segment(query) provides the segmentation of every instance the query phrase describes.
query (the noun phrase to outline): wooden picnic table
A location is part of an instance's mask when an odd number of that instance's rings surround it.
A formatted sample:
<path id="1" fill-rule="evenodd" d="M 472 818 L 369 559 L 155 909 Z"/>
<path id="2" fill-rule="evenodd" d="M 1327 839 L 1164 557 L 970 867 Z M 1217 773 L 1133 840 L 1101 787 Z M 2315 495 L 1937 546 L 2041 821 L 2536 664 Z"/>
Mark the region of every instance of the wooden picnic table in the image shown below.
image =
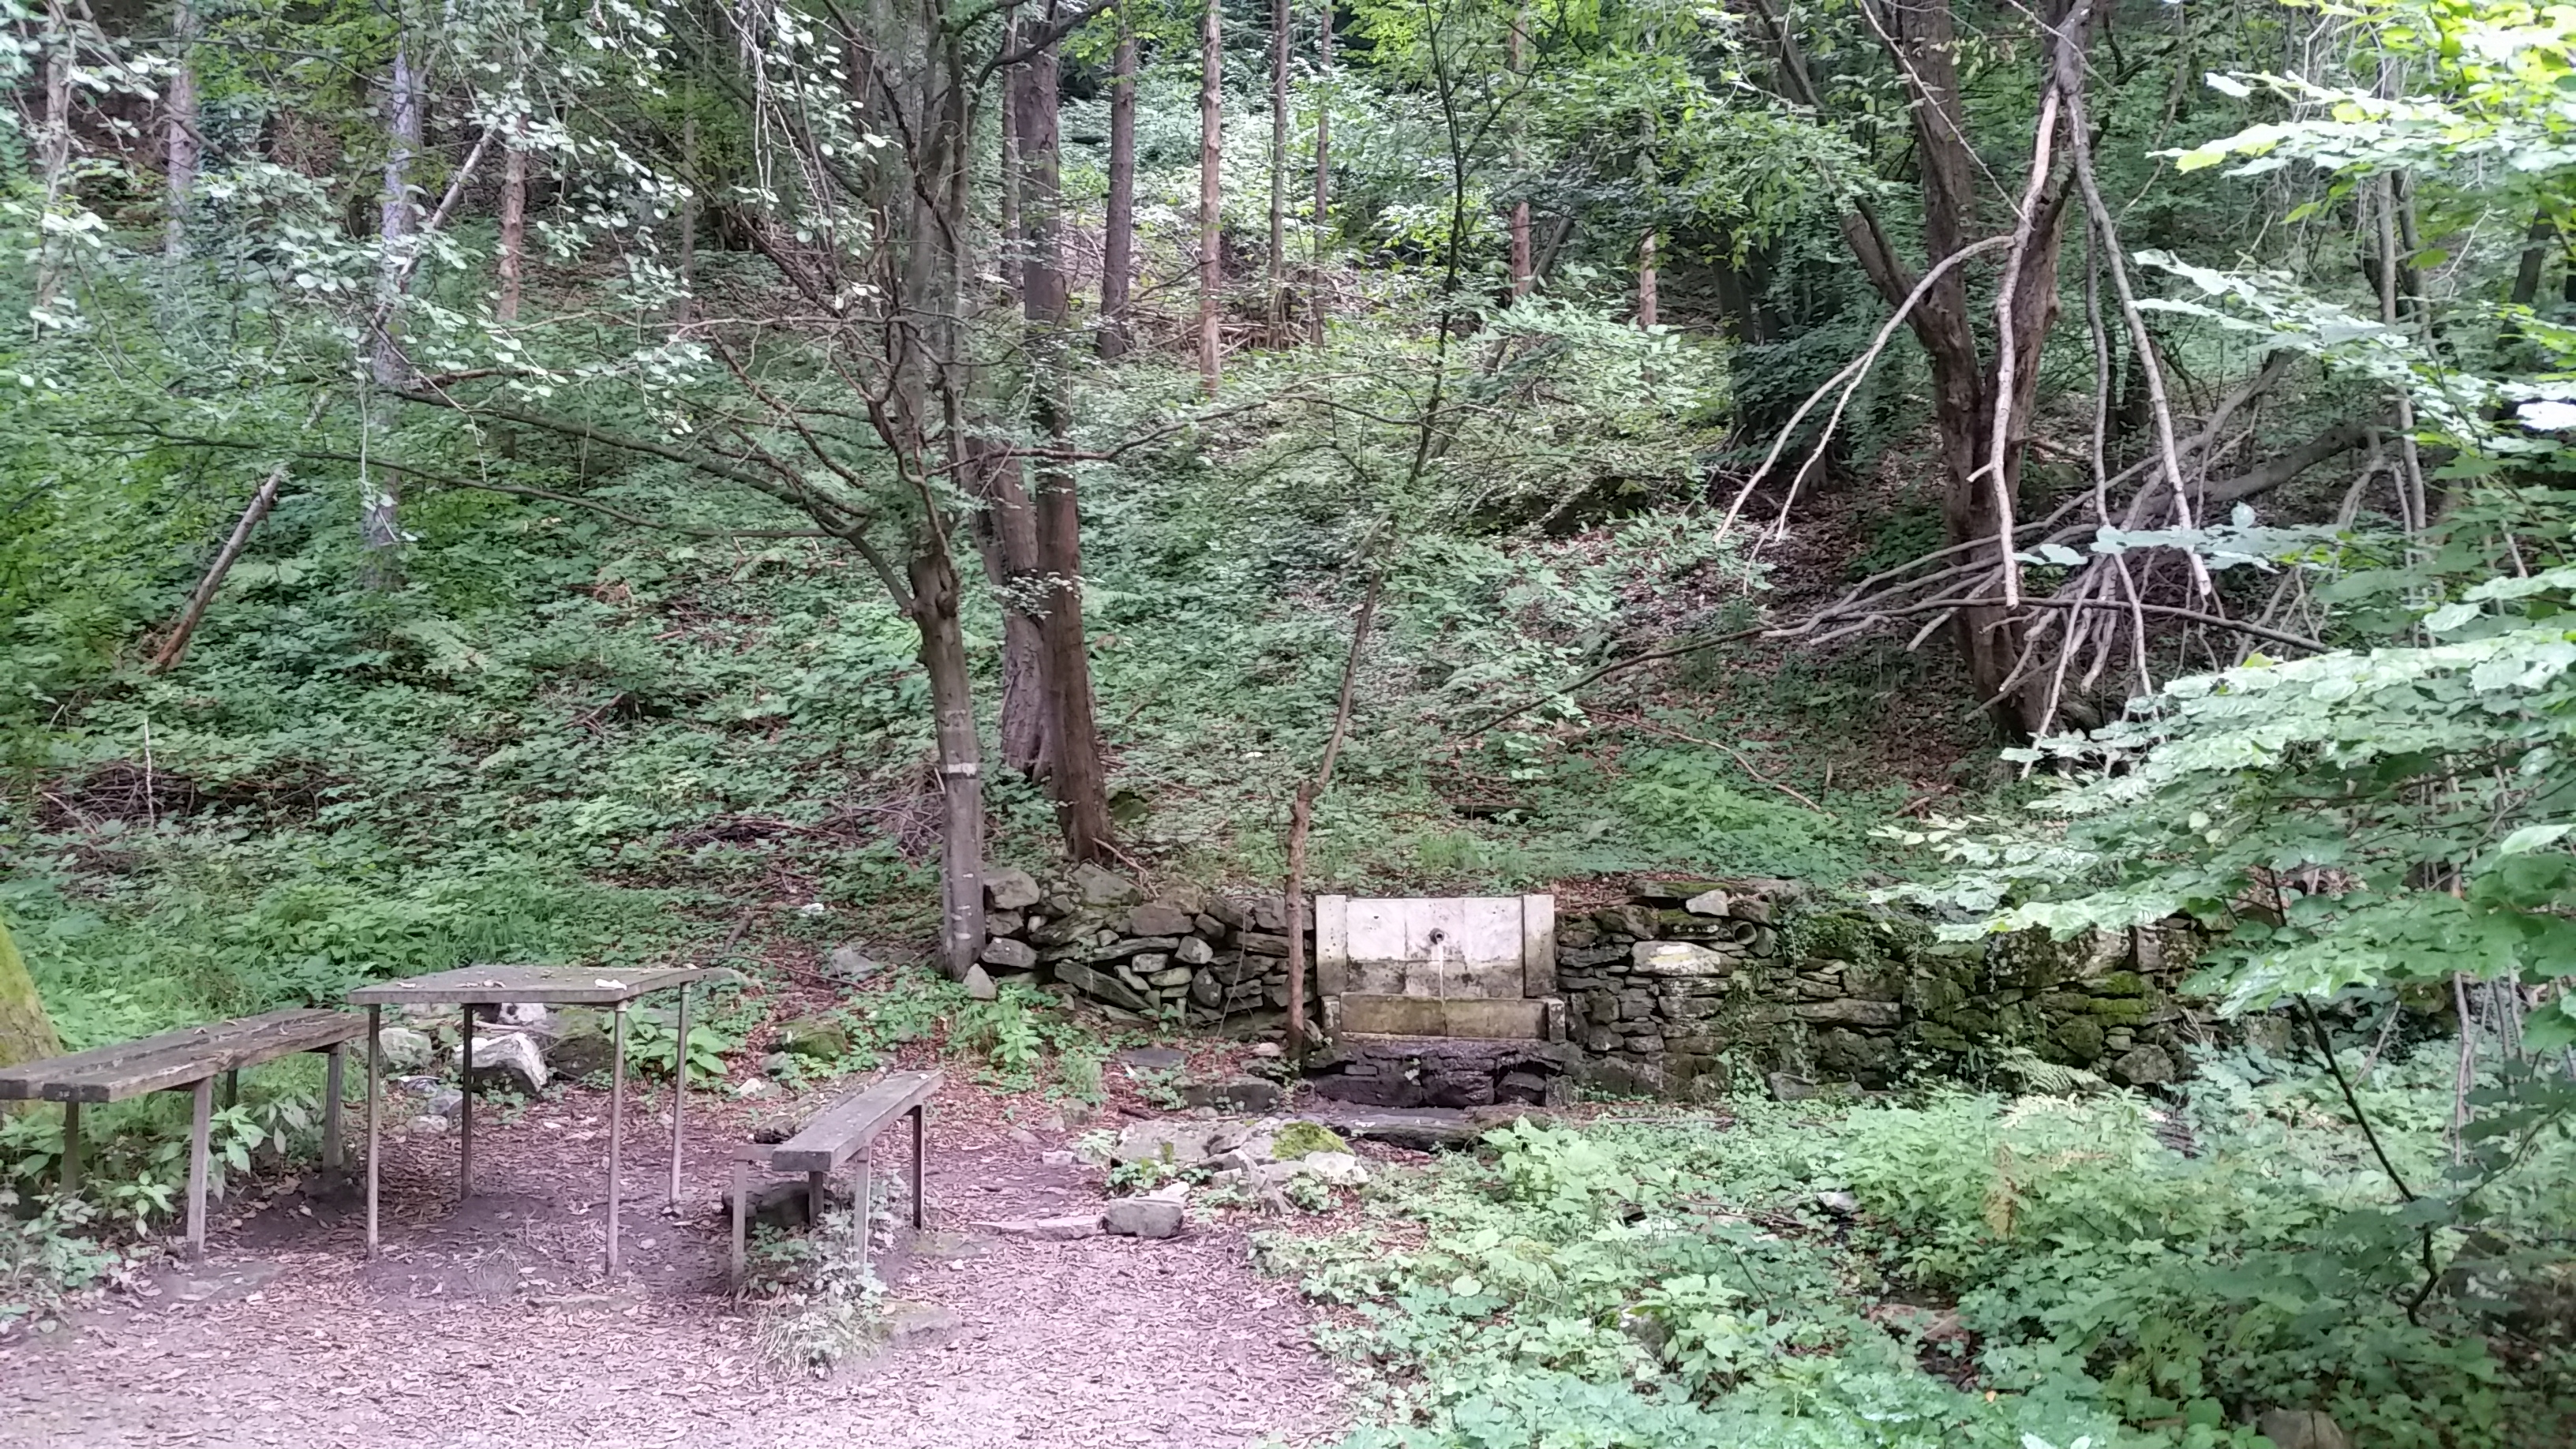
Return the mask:
<path id="1" fill-rule="evenodd" d="M 239 1071 L 290 1055 L 318 1051 L 327 1056 L 322 1152 L 325 1177 L 336 1178 L 342 1168 L 340 1104 L 344 1044 L 367 1028 L 353 1013 L 293 1007 L 263 1015 L 186 1028 L 59 1057 L 0 1068 L 0 1099 L 60 1102 L 65 1111 L 62 1185 L 76 1190 L 81 1177 L 81 1118 L 83 1106 L 117 1102 L 160 1090 L 192 1090 L 193 1104 L 185 1211 L 188 1249 L 191 1260 L 203 1258 L 214 1080 L 225 1078 L 227 1107 L 237 1103 Z"/>
<path id="2" fill-rule="evenodd" d="M 670 1179 L 671 1199 L 679 1200 L 681 1182 L 689 988 L 702 981 L 738 979 L 730 971 L 689 968 L 624 969 L 565 966 L 486 966 L 469 967 L 361 987 L 347 994 L 351 1004 L 367 1007 L 368 1064 L 367 1123 L 367 1242 L 371 1257 L 379 1248 L 378 1205 L 380 1052 L 377 1038 L 384 1006 L 450 1005 L 463 1008 L 460 1080 L 466 1093 L 460 1111 L 459 1199 L 472 1195 L 472 1054 L 476 1007 L 521 1004 L 608 1006 L 613 1012 L 610 1126 L 605 1257 L 607 1275 L 614 1278 L 619 1264 L 619 1221 L 623 1135 L 624 1069 L 628 1006 L 640 997 L 663 990 L 678 990 Z"/>

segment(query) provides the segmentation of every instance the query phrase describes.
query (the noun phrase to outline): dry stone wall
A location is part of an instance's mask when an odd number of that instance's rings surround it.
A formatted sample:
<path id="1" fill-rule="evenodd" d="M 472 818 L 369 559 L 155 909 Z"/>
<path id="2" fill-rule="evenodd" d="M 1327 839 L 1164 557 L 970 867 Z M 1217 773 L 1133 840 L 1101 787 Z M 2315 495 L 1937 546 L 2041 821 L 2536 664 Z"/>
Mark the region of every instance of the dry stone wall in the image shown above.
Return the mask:
<path id="1" fill-rule="evenodd" d="M 1287 993 L 1287 914 L 1283 895 L 1227 895 L 1184 886 L 1148 894 L 1128 877 L 1088 864 L 1044 882 L 1020 869 L 997 869 L 986 876 L 989 940 L 979 959 L 994 979 L 1023 978 L 1081 997 L 1118 1021 L 1179 1021 L 1191 1027 L 1246 1033 L 1275 1031 L 1283 1024 Z M 1306 933 L 1309 1001 L 1313 992 L 1311 911 Z"/>

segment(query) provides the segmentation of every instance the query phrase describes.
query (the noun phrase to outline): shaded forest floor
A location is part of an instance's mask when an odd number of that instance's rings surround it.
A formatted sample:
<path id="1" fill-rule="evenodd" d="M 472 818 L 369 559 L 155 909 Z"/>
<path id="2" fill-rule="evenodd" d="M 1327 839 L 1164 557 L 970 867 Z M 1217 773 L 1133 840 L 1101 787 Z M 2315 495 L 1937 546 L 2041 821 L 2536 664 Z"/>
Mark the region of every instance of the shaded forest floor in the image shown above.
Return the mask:
<path id="1" fill-rule="evenodd" d="M 358 1196 L 307 1199 L 301 1184 L 277 1183 L 220 1224 L 203 1267 L 157 1273 L 149 1288 L 80 1313 L 63 1330 L 0 1349 L 0 1444 L 62 1446 L 519 1446 L 688 1444 L 696 1449 L 835 1443 L 926 1449 L 1012 1444 L 1228 1446 L 1310 1439 L 1338 1427 L 1343 1395 L 1307 1340 L 1308 1311 L 1290 1285 L 1257 1278 L 1237 1225 L 1194 1222 L 1179 1238 L 1031 1241 L 978 1228 L 979 1223 L 1062 1214 L 1099 1201 L 1096 1173 L 1048 1160 L 1072 1133 L 1009 1126 L 999 1099 L 952 1081 L 936 1121 L 930 1172 L 935 1228 L 879 1262 L 895 1300 L 892 1346 L 821 1379 L 778 1366 L 760 1351 L 758 1317 L 725 1294 L 722 1195 L 730 1147 L 744 1139 L 743 1109 L 698 1110 L 677 1214 L 665 1194 L 667 1116 L 649 1099 L 630 1102 L 624 1273 L 614 1284 L 600 1279 L 605 1094 L 570 1088 L 507 1122 L 478 1123 L 478 1195 L 454 1202 L 454 1137 L 388 1138 L 383 1184 L 385 1252 L 369 1263 Z"/>

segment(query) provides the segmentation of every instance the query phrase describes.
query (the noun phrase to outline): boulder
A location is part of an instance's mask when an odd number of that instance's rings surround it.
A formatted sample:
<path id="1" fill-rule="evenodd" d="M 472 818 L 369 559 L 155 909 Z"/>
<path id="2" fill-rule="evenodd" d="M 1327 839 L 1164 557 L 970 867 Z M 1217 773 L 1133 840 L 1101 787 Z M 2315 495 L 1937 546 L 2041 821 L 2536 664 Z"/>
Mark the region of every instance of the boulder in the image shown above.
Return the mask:
<path id="1" fill-rule="evenodd" d="M 1814 1082 L 1788 1072 L 1771 1072 L 1766 1077 L 1766 1086 L 1773 1099 L 1784 1103 L 1811 1100 L 1819 1095 L 1819 1088 Z"/>
<path id="2" fill-rule="evenodd" d="M 487 1034 L 478 1030 L 473 1041 L 473 1072 L 475 1085 L 502 1086 L 530 1096 L 540 1092 L 548 1082 L 550 1074 L 536 1041 L 521 1033 Z"/>
<path id="3" fill-rule="evenodd" d="M 764 1055 L 759 1062 L 760 1071 L 769 1076 L 782 1078 L 794 1071 L 798 1058 L 792 1054 L 784 1051 L 773 1051 Z"/>
<path id="4" fill-rule="evenodd" d="M 1042 895 L 1038 883 L 1030 873 L 1020 869 L 1006 867 L 986 870 L 983 885 L 988 906 L 997 910 L 1024 910 L 1039 904 Z"/>
<path id="5" fill-rule="evenodd" d="M 1185 1216 L 1185 1186 L 1174 1184 L 1151 1194 L 1110 1200 L 1102 1214 L 1101 1225 L 1109 1234 L 1152 1239 L 1170 1238 L 1179 1232 Z"/>
<path id="6" fill-rule="evenodd" d="M 1681 909 L 1693 915 L 1720 918 L 1730 916 L 1730 900 L 1726 891 L 1713 889 L 1691 897 L 1683 902 Z"/>
<path id="7" fill-rule="evenodd" d="M 988 938 L 1022 936 L 1029 920 L 1023 913 L 1015 911 L 987 911 L 985 922 Z"/>
<path id="8" fill-rule="evenodd" d="M 378 1031 L 377 1042 L 382 1071 L 388 1075 L 417 1073 L 428 1070 L 434 1063 L 436 1053 L 434 1043 L 426 1033 L 408 1027 L 388 1026 Z"/>
<path id="9" fill-rule="evenodd" d="M 1156 900 L 1130 908 L 1126 918 L 1126 934 L 1138 937 L 1177 937 L 1188 934 L 1194 927 L 1193 913 Z"/>
<path id="10" fill-rule="evenodd" d="M 1356 1188 L 1365 1185 L 1370 1176 L 1368 1167 L 1355 1155 L 1344 1152 L 1320 1152 L 1309 1154 L 1297 1161 L 1304 1174 L 1328 1186 Z"/>
<path id="11" fill-rule="evenodd" d="M 978 957 L 984 963 L 1010 970 L 1030 970 L 1038 964 L 1038 954 L 1035 947 L 1024 941 L 998 936 L 988 939 Z"/>
<path id="12" fill-rule="evenodd" d="M 1855 1194 L 1840 1190 L 1818 1191 L 1814 1196 L 1814 1201 L 1819 1208 L 1837 1217 L 1849 1218 L 1859 1216 L 1860 1204 Z"/>
<path id="13" fill-rule="evenodd" d="M 411 1119 L 406 1128 L 409 1135 L 441 1135 L 451 1130 L 451 1124 L 448 1118 L 433 1114 L 422 1114 Z"/>
<path id="14" fill-rule="evenodd" d="M 961 982 L 969 997 L 979 1001 L 991 1001 L 998 999 L 998 987 L 989 974 L 979 965 L 970 965 Z"/>
<path id="15" fill-rule="evenodd" d="M 1121 1066 L 1133 1072 L 1158 1072 L 1175 1071 L 1186 1067 L 1188 1059 L 1186 1053 L 1178 1049 L 1162 1047 L 1139 1047 L 1118 1051 L 1112 1059 Z"/>
<path id="16" fill-rule="evenodd" d="M 1142 892 L 1134 883 L 1095 864 L 1086 862 L 1075 869 L 1072 876 L 1072 889 L 1084 904 L 1103 907 L 1131 905 L 1142 899 Z"/>
<path id="17" fill-rule="evenodd" d="M 2256 1423 L 2257 1430 L 2278 1449 L 2351 1449 L 2351 1441 L 2331 1415 L 2317 1410 L 2274 1408 L 2259 1414 Z"/>
<path id="18" fill-rule="evenodd" d="M 1657 922 L 1655 910 L 1647 906 L 1630 904 L 1604 908 L 1593 913 L 1592 920 L 1599 930 L 1607 934 L 1622 935 L 1636 939 L 1651 939 L 1655 934 Z"/>
<path id="19" fill-rule="evenodd" d="M 503 1026 L 548 1038 L 558 1035 L 552 1011 L 547 1005 L 540 1003 L 505 1003 L 498 1007 L 496 1019 Z"/>
<path id="20" fill-rule="evenodd" d="M 810 1015 L 792 1019 L 779 1027 L 775 1039 L 776 1049 L 791 1055 L 819 1060 L 828 1060 L 846 1055 L 850 1046 L 847 1029 L 836 1019 L 823 1015 Z"/>
<path id="21" fill-rule="evenodd" d="M 1049 1242 L 1072 1241 L 1099 1235 L 1102 1230 L 1101 1215 L 1085 1213 L 1043 1218 L 980 1222 L 979 1227 L 1002 1236 Z"/>
<path id="22" fill-rule="evenodd" d="M 2136 1087 L 2175 1081 L 2177 1074 L 2172 1057 L 2159 1046 L 2142 1044 L 2111 1062 L 2110 1074 L 2125 1083 Z"/>
<path id="23" fill-rule="evenodd" d="M 1152 1160 L 1174 1166 L 1186 1166 L 1206 1161 L 1212 1154 L 1216 1138 L 1227 1130 L 1221 1124 L 1203 1121 L 1148 1119 L 1127 1123 L 1110 1149 L 1110 1162 L 1117 1166 Z"/>
<path id="24" fill-rule="evenodd" d="M 834 948 L 826 957 L 822 972 L 825 977 L 839 984 L 854 985 L 862 983 L 881 973 L 886 968 L 854 944 Z"/>
<path id="25" fill-rule="evenodd" d="M 555 1009 L 552 1024 L 555 1035 L 542 1048 L 548 1070 L 557 1077 L 580 1078 L 611 1071 L 613 1060 L 613 1044 L 608 1013 L 598 1008 L 585 1006 L 563 1006 Z"/>

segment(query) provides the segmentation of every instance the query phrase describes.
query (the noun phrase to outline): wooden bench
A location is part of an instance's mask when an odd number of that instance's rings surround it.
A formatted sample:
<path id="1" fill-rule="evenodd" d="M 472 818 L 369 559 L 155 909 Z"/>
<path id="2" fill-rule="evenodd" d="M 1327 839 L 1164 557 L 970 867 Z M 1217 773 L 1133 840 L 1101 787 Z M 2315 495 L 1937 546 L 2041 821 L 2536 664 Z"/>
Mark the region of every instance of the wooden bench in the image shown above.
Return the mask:
<path id="1" fill-rule="evenodd" d="M 183 1029 L 69 1055 L 0 1068 L 0 1101 L 50 1101 L 65 1108 L 62 1187 L 76 1190 L 81 1174 L 80 1116 L 85 1105 L 113 1103 L 161 1090 L 191 1089 L 194 1096 L 185 1210 L 188 1251 L 192 1261 L 203 1257 L 214 1080 L 224 1077 L 227 1107 L 238 1102 L 238 1075 L 243 1069 L 304 1051 L 327 1054 L 322 1152 L 325 1176 L 336 1181 L 342 1170 L 340 1107 L 345 1043 L 365 1034 L 366 1020 L 353 1014 L 317 1009 L 286 1009 L 257 1016 Z"/>
<path id="2" fill-rule="evenodd" d="M 829 1176 L 846 1164 L 856 1162 L 854 1201 L 860 1221 L 860 1252 L 863 1267 L 866 1253 L 866 1214 L 869 1207 L 871 1142 L 887 1126 L 903 1115 L 911 1118 L 911 1224 L 916 1230 L 928 1226 L 925 1167 L 927 1104 L 945 1082 L 941 1072 L 892 1072 L 865 1089 L 824 1109 L 788 1140 L 774 1146 L 754 1145 L 738 1155 L 733 1169 L 731 1281 L 738 1289 L 745 1277 L 751 1171 L 760 1165 L 773 1172 L 802 1172 L 808 1177 L 809 1223 L 821 1225 Z"/>

